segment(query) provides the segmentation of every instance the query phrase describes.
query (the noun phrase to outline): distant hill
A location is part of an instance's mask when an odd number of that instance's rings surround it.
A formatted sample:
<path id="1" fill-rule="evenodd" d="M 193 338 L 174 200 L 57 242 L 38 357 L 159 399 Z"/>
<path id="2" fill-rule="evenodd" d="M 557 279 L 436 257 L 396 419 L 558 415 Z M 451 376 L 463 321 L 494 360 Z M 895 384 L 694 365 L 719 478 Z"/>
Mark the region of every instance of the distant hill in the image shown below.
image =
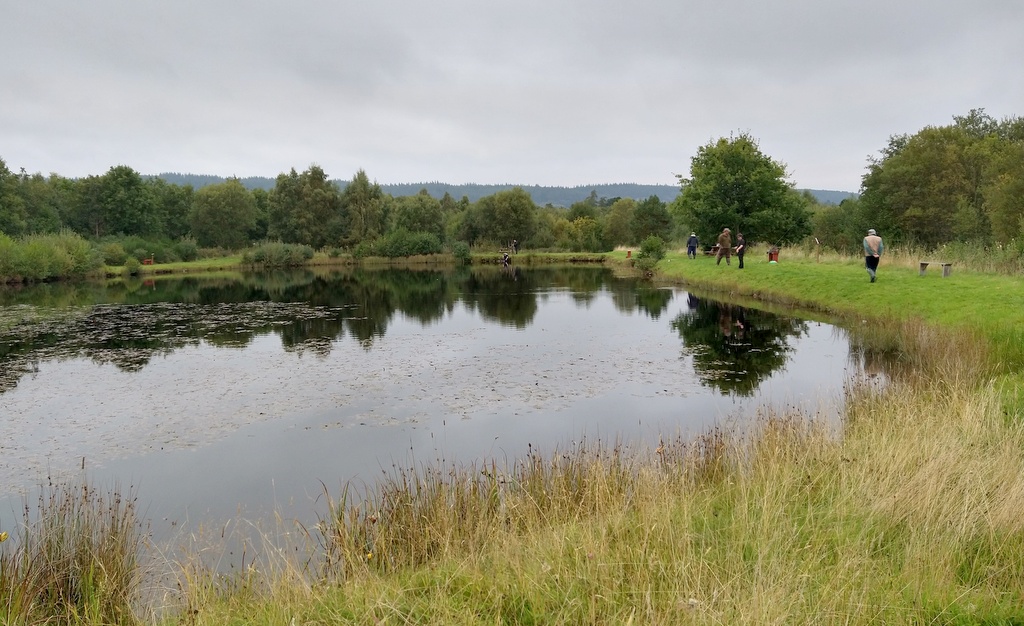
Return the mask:
<path id="1" fill-rule="evenodd" d="M 382 190 L 394 197 L 414 195 L 425 189 L 433 198 L 442 198 L 446 192 L 457 200 L 465 197 L 472 203 L 483 197 L 516 187 L 520 187 L 529 193 L 534 202 L 540 206 L 548 205 L 566 207 L 586 199 L 593 193 L 598 199 L 627 198 L 642 200 L 656 195 L 662 202 L 671 202 L 680 194 L 680 187 L 672 185 L 647 185 L 627 183 L 584 185 L 571 187 L 505 184 L 449 184 L 438 182 L 381 184 Z M 172 173 L 162 173 L 155 176 L 171 184 L 190 185 L 195 189 L 226 181 L 222 176 Z M 824 204 L 839 204 L 842 200 L 856 196 L 854 192 L 808 189 L 817 201 Z M 246 188 L 270 190 L 275 187 L 275 178 L 263 177 L 247 177 L 239 179 Z M 333 180 L 342 189 L 348 184 L 348 180 Z"/>

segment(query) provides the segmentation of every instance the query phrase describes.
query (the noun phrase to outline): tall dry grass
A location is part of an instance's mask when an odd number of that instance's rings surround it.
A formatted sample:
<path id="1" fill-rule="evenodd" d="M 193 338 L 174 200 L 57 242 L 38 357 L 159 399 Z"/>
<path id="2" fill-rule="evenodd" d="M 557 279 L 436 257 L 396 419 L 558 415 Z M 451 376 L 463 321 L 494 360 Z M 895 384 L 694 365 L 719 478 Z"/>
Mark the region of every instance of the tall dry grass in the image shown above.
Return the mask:
<path id="1" fill-rule="evenodd" d="M 903 244 L 888 245 L 883 255 L 886 265 L 918 270 L 920 261 L 953 263 L 954 267 L 982 273 L 1012 275 L 1024 274 L 1024 241 L 1015 241 L 1008 244 L 984 245 L 967 242 L 954 242 L 931 248 L 917 245 Z M 812 242 L 782 249 L 783 256 L 827 262 L 851 262 L 864 260 L 860 249 L 842 252 L 816 247 Z M 756 256 L 757 248 L 750 251 L 752 257 Z"/>
<path id="2" fill-rule="evenodd" d="M 0 624 L 135 624 L 141 575 L 138 559 L 145 537 L 136 516 L 134 495 L 114 488 L 104 493 L 83 481 L 79 483 L 50 483 L 41 490 L 35 505 L 25 502 L 22 525 L 15 535 L 0 545 Z"/>
<path id="3" fill-rule="evenodd" d="M 544 454 L 532 449 L 525 459 L 504 468 L 497 464 L 399 471 L 356 501 L 337 501 L 321 528 L 329 555 L 321 572 L 335 587 L 293 604 L 273 593 L 243 610 L 247 620 L 260 621 L 266 610 L 310 624 L 330 618 L 338 623 L 825 623 L 866 624 L 968 623 L 1024 618 L 1019 608 L 1024 602 L 1024 524 L 1024 430 L 1001 419 L 998 393 L 962 382 L 938 379 L 850 389 L 846 430 L 838 438 L 831 427 L 802 416 L 764 416 L 755 432 L 714 432 L 696 441 L 673 439 L 652 450 L 594 443 Z M 226 614 L 213 610 L 196 623 L 215 623 Z"/>

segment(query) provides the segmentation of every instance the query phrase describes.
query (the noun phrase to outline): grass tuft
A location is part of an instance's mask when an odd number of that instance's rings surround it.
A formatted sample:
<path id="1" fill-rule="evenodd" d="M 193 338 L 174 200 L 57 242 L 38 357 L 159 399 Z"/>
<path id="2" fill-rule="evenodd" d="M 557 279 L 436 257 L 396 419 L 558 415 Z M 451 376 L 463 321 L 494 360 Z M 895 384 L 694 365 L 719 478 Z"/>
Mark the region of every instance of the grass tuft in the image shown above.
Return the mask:
<path id="1" fill-rule="evenodd" d="M 145 538 L 135 516 L 135 497 L 131 493 L 123 494 L 116 488 L 102 493 L 84 481 L 76 484 L 50 484 L 43 488 L 34 507 L 25 501 L 22 526 L 18 535 L 0 545 L 0 622 L 7 624 L 137 624 L 134 610 L 138 597 L 140 574 L 137 560 Z"/>

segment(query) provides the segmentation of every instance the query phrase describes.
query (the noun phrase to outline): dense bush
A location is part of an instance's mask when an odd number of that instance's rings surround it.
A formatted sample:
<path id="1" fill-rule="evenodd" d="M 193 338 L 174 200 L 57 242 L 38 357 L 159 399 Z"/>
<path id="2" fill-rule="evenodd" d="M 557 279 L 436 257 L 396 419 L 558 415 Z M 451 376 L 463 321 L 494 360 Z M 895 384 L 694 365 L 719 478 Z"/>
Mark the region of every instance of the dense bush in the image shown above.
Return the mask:
<path id="1" fill-rule="evenodd" d="M 420 255 L 438 254 L 444 251 L 439 239 L 435 234 L 423 232 L 410 232 L 403 229 L 399 229 L 388 234 L 377 241 L 374 247 L 377 255 L 393 258 Z"/>
<path id="2" fill-rule="evenodd" d="M 77 234 L 65 231 L 57 234 L 35 235 L 16 240 L 0 233 L 0 280 L 9 281 L 37 281 L 76 277 L 81 277 L 102 266 L 103 260 L 102 253 Z"/>
<path id="3" fill-rule="evenodd" d="M 243 264 L 259 265 L 267 267 L 283 267 L 301 265 L 314 257 L 314 251 L 311 246 L 298 244 L 287 244 L 280 242 L 267 242 L 246 251 L 243 255 L 242 260 Z"/>
<path id="4" fill-rule="evenodd" d="M 193 261 L 199 258 L 199 248 L 195 239 L 189 238 L 183 238 L 173 245 L 174 251 L 181 261 Z"/>
<path id="5" fill-rule="evenodd" d="M 128 257 L 123 264 L 123 272 L 127 275 L 136 275 L 139 273 L 141 266 L 141 262 L 137 258 L 133 257 Z"/>
<path id="6" fill-rule="evenodd" d="M 659 237 L 653 234 L 642 241 L 635 262 L 635 266 L 643 271 L 647 272 L 652 271 L 656 264 L 666 255 L 665 242 Z"/>
<path id="7" fill-rule="evenodd" d="M 117 236 L 104 238 L 100 246 L 107 265 L 122 265 L 129 256 L 141 261 L 152 257 L 156 263 L 171 263 L 181 261 L 190 261 L 199 258 L 199 249 L 194 239 L 188 238 L 183 238 L 177 242 L 173 242 L 167 239 L 148 239 L 137 236 Z"/>
<path id="8" fill-rule="evenodd" d="M 451 250 L 452 254 L 458 263 L 465 265 L 469 265 L 471 261 L 471 254 L 469 245 L 465 242 L 461 241 L 457 241 L 451 245 Z"/>
<path id="9" fill-rule="evenodd" d="M 374 255 L 374 242 L 368 240 L 364 240 L 360 242 L 353 248 L 352 253 L 355 258 L 360 259 Z"/>
<path id="10" fill-rule="evenodd" d="M 103 256 L 105 264 L 113 266 L 119 266 L 124 264 L 128 257 L 128 254 L 122 245 L 116 242 L 109 242 L 100 245 L 100 250 Z"/>

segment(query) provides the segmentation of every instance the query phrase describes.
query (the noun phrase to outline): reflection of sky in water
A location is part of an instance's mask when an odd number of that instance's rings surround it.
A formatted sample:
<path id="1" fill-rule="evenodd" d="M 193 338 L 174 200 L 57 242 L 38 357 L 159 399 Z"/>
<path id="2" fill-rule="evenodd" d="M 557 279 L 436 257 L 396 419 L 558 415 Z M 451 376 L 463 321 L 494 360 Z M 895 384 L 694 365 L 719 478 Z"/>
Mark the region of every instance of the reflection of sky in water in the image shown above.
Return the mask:
<path id="1" fill-rule="evenodd" d="M 75 472 L 84 459 L 94 482 L 133 485 L 158 534 L 163 520 L 202 522 L 233 516 L 239 508 L 256 518 L 273 509 L 309 522 L 323 483 L 336 495 L 345 480 L 372 482 L 384 469 L 435 462 L 469 462 L 486 457 L 510 461 L 523 456 L 529 443 L 543 452 L 581 440 L 656 442 L 659 436 L 687 435 L 750 418 L 762 404 L 814 412 L 839 402 L 849 363 L 847 340 L 831 326 L 808 321 L 805 335 L 788 338 L 791 349 L 784 367 L 766 378 L 752 397 L 724 395 L 701 384 L 670 320 L 687 310 L 685 292 L 676 292 L 658 318 L 615 305 L 611 293 L 601 291 L 580 304 L 567 291 L 548 291 L 537 299 L 537 313 L 525 328 L 486 321 L 464 304 L 427 326 L 397 313 L 368 349 L 347 336 L 334 340 L 328 354 L 284 350 L 277 334 L 260 335 L 243 347 L 219 348 L 202 341 L 154 357 L 138 371 L 129 372 L 81 358 L 45 361 L 0 398 L 0 419 L 5 435 L 0 453 L 1 491 L 39 484 L 48 473 Z"/>

